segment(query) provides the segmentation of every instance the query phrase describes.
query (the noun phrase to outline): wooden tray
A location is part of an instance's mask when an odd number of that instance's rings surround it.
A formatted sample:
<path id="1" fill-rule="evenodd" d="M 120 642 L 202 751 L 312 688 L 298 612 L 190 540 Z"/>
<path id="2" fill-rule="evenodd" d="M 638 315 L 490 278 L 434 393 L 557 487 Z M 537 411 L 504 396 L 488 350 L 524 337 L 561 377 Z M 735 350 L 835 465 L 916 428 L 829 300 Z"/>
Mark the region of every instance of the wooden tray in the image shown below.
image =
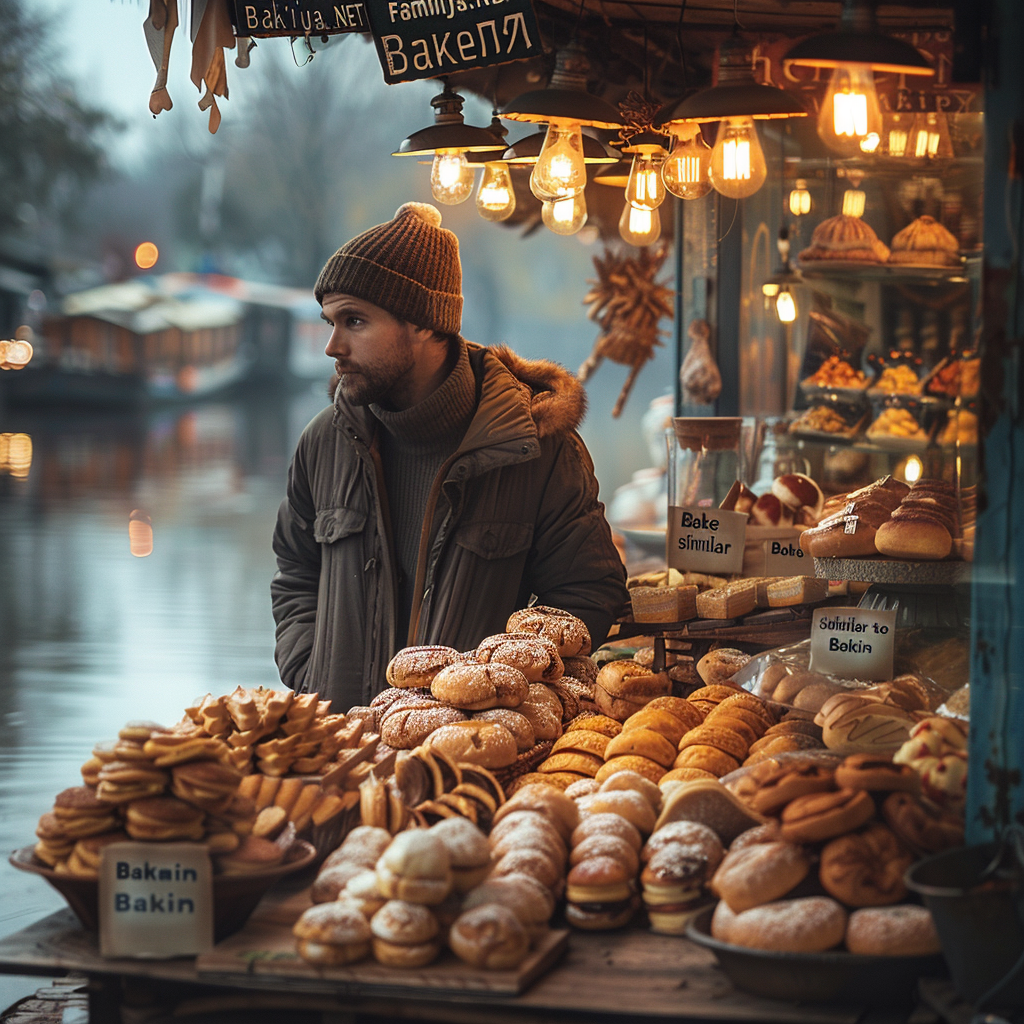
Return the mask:
<path id="1" fill-rule="evenodd" d="M 815 576 L 833 580 L 843 580 L 885 584 L 906 584 L 953 585 L 970 581 L 971 562 L 941 560 L 935 561 L 908 561 L 886 558 L 830 558 L 814 557 Z"/>
<path id="2" fill-rule="evenodd" d="M 515 971 L 487 971 L 470 967 L 445 949 L 438 960 L 424 968 L 406 970 L 382 965 L 371 958 L 343 967 L 316 968 L 299 957 L 295 950 L 295 940 L 290 926 L 262 918 L 252 918 L 248 927 L 197 958 L 196 969 L 200 975 L 255 975 L 265 978 L 330 981 L 340 987 L 350 986 L 361 993 L 371 989 L 427 989 L 432 991 L 470 992 L 475 991 L 515 995 L 523 991 L 557 962 L 568 947 L 568 930 L 551 930 L 540 944 Z"/>

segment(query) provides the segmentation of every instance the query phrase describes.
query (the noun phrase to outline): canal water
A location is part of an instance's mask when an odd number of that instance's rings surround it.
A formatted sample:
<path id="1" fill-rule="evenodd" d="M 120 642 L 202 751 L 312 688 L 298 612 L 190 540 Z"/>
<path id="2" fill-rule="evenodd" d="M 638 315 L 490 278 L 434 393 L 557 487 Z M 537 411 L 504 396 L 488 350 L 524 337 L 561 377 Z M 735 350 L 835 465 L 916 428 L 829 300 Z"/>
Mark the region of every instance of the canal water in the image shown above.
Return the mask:
<path id="1" fill-rule="evenodd" d="M 7 411 L 0 415 L 0 714 L 3 726 L 0 748 L 0 934 L 6 936 L 65 904 L 43 880 L 13 870 L 5 853 L 33 842 L 36 822 L 61 789 L 81 783 L 79 768 L 97 742 L 112 738 L 127 720 L 140 719 L 172 724 L 196 695 L 231 691 L 237 684 L 280 686 L 274 663 L 269 583 L 274 570 L 271 535 L 291 453 L 302 427 L 327 403 L 323 385 L 294 394 L 267 394 L 240 401 L 135 414 L 63 415 L 55 411 Z M 150 517 L 153 533 L 152 553 L 143 558 L 131 555 L 129 517 L 138 509 Z M 0 1009 L 39 986 L 39 980 L 0 977 Z"/>

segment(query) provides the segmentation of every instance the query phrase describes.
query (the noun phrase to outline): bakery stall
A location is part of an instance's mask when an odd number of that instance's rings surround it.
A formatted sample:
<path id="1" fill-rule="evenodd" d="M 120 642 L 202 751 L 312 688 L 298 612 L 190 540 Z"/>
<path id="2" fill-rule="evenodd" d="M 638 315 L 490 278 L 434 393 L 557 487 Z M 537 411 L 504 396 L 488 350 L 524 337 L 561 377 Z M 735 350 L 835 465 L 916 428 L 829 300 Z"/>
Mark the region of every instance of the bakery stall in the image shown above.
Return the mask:
<path id="1" fill-rule="evenodd" d="M 436 646 L 398 651 L 369 706 L 337 709 L 314 695 L 243 687 L 197 699 L 176 723 L 127 722 L 98 741 L 10 863 L 62 893 L 69 907 L 0 942 L 0 970 L 88 975 L 92 1020 L 117 1020 L 147 1004 L 183 1015 L 264 1009 L 471 1021 L 663 1019 L 831 1022 L 962 1018 L 975 1010 L 1018 1008 L 1024 935 L 1015 908 L 1022 881 L 1010 824 L 1019 806 L 1020 523 L 1020 412 L 1018 223 L 999 218 L 1019 204 L 1020 28 L 1009 0 L 996 0 L 988 28 L 1002 58 L 996 77 L 967 10 L 889 6 L 884 24 L 930 68 L 977 64 L 959 114 L 938 103 L 957 89 L 928 90 L 909 123 L 895 110 L 906 84 L 890 81 L 886 121 L 850 113 L 869 149 L 829 154 L 807 111 L 831 98 L 821 69 L 777 80 L 804 35 L 836 25 L 839 4 L 815 4 L 801 16 L 782 3 L 625 4 L 537 4 L 547 41 L 576 37 L 612 98 L 638 82 L 655 94 L 690 61 L 706 87 L 662 105 L 631 103 L 633 158 L 651 158 L 645 131 L 662 126 L 706 180 L 670 205 L 679 388 L 669 420 L 664 563 L 633 575 L 617 637 L 596 651 L 583 623 L 558 609 L 523 608 L 470 652 Z M 529 62 L 451 78 L 512 112 Z M 644 251 L 654 219 L 644 203 L 615 234 Z M 952 896 L 988 900 L 980 935 L 949 905 Z M 738 88 L 751 114 L 705 94 Z M 533 212 L 550 229 L 566 210 Z M 662 263 L 648 254 L 648 291 Z M 720 121 L 714 153 L 702 133 Z"/>

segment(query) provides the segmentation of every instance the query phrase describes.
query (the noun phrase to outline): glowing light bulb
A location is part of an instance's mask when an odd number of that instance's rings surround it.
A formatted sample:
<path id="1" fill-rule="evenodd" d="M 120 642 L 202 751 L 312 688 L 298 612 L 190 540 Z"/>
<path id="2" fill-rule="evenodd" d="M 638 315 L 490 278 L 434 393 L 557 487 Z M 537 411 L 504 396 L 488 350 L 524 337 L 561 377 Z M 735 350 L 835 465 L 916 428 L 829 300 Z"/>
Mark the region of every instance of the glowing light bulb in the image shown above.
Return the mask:
<path id="1" fill-rule="evenodd" d="M 581 129 L 579 124 L 559 122 L 552 122 L 549 126 L 541 151 L 530 175 L 530 188 L 534 195 L 543 202 L 566 199 L 581 193 L 586 185 L 586 176 Z"/>
<path id="2" fill-rule="evenodd" d="M 464 202 L 472 192 L 474 181 L 474 168 L 469 165 L 463 150 L 436 150 L 432 164 L 430 181 L 432 195 L 437 202 L 449 205 L 455 205 Z"/>
<path id="3" fill-rule="evenodd" d="M 912 124 L 900 114 L 893 114 L 889 123 L 887 134 L 887 152 L 890 157 L 901 158 L 907 155 L 907 150 Z"/>
<path id="4" fill-rule="evenodd" d="M 882 117 L 875 86 L 873 72 L 868 64 L 845 64 L 834 69 L 820 110 L 817 128 L 819 136 L 830 149 L 848 156 L 875 151 L 882 131 Z"/>
<path id="5" fill-rule="evenodd" d="M 654 155 L 647 153 L 636 153 L 633 158 L 629 179 L 625 191 L 626 201 L 632 205 L 655 209 L 665 200 L 666 190 L 660 172 L 660 161 L 656 161 Z"/>
<path id="6" fill-rule="evenodd" d="M 783 323 L 791 323 L 795 321 L 797 317 L 797 308 L 794 296 L 787 285 L 782 285 L 779 290 L 775 300 L 775 308 L 778 319 Z"/>
<path id="7" fill-rule="evenodd" d="M 577 233 L 584 225 L 587 219 L 587 211 L 584 193 L 581 192 L 577 195 L 553 201 L 544 201 L 542 205 L 542 222 L 554 233 L 562 235 L 571 235 Z"/>
<path id="8" fill-rule="evenodd" d="M 712 151 L 704 141 L 698 125 L 694 124 L 672 125 L 675 142 L 661 169 L 662 179 L 667 190 L 678 197 L 685 199 L 699 199 L 712 189 L 709 173 Z"/>
<path id="9" fill-rule="evenodd" d="M 629 244 L 639 247 L 650 245 L 657 241 L 661 233 L 661 222 L 658 210 L 626 203 L 619 222 L 619 233 L 623 240 Z"/>
<path id="10" fill-rule="evenodd" d="M 805 179 L 797 179 L 795 187 L 790 193 L 788 199 L 788 203 L 790 211 L 794 216 L 800 216 L 809 213 L 812 207 L 811 197 Z"/>
<path id="11" fill-rule="evenodd" d="M 730 117 L 720 123 L 718 134 L 712 153 L 710 168 L 710 177 L 713 187 L 722 194 L 735 199 L 744 198 L 753 194 L 763 185 L 767 175 L 767 167 L 754 122 L 752 117 Z"/>
<path id="12" fill-rule="evenodd" d="M 920 113 L 915 116 L 909 147 L 910 155 L 920 159 L 948 158 L 953 155 L 952 146 L 948 131 L 948 124 L 944 115 L 936 112 Z"/>
<path id="13" fill-rule="evenodd" d="M 903 468 L 903 478 L 906 483 L 912 484 L 918 481 L 921 477 L 923 470 L 923 464 L 921 459 L 916 455 L 909 455 L 905 461 Z"/>
<path id="14" fill-rule="evenodd" d="M 0 436 L 6 438 L 6 457 L 4 461 L 6 470 L 10 476 L 20 479 L 24 479 L 28 477 L 32 463 L 33 451 L 32 441 L 30 435 L 23 433 L 11 433 Z"/>
<path id="15" fill-rule="evenodd" d="M 855 189 L 844 190 L 842 205 L 842 214 L 846 216 L 857 217 L 861 217 L 864 213 L 866 202 L 866 195 L 863 191 Z"/>
<path id="16" fill-rule="evenodd" d="M 501 161 L 485 162 L 484 170 L 476 196 L 476 206 L 480 216 L 489 221 L 500 222 L 511 216 L 516 206 L 515 194 L 507 164 Z"/>
<path id="17" fill-rule="evenodd" d="M 153 530 L 151 517 L 142 510 L 136 509 L 131 512 L 129 519 L 129 537 L 130 553 L 136 557 L 145 557 L 151 554 L 153 550 Z"/>

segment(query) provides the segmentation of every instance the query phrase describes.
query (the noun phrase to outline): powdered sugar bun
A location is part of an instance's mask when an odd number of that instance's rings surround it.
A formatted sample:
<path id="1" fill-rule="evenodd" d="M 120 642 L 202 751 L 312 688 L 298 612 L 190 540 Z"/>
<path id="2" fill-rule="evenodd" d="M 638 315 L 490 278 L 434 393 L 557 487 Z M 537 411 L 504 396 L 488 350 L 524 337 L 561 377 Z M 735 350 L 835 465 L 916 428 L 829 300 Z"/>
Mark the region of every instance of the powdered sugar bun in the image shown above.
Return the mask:
<path id="1" fill-rule="evenodd" d="M 484 664 L 472 664 L 456 663 L 446 667 L 437 673 L 431 684 L 431 694 L 445 704 L 467 710 L 483 710 L 494 707 L 515 707 L 521 704 L 529 693 L 529 684 L 522 672 L 512 666 L 500 663 Z"/>
<path id="2" fill-rule="evenodd" d="M 768 903 L 735 914 L 723 899 L 717 904 L 712 920 L 711 935 L 723 942 L 757 949 L 769 949 L 779 952 L 822 952 L 838 945 L 844 938 L 847 921 L 846 911 L 838 902 L 827 897 L 805 897 Z"/>
<path id="3" fill-rule="evenodd" d="M 434 645 L 405 648 L 398 652 L 391 660 L 386 669 L 386 680 L 392 686 L 401 688 L 416 687 L 429 687 L 433 679 L 441 669 L 456 662 L 460 653 L 451 647 Z"/>
<path id="4" fill-rule="evenodd" d="M 939 937 L 929 910 L 922 906 L 906 904 L 894 906 L 862 908 L 851 913 L 846 932 L 846 944 L 849 952 L 863 955 L 914 956 L 934 954 L 942 951 Z"/>
<path id="5" fill-rule="evenodd" d="M 554 683 L 564 675 L 564 667 L 556 645 L 548 637 L 530 632 L 514 632 L 495 635 L 484 639 L 476 649 L 476 661 L 483 663 L 500 663 L 512 666 L 522 672 L 531 683 L 540 682 Z"/>
<path id="6" fill-rule="evenodd" d="M 506 630 L 511 633 L 523 631 L 546 637 L 556 644 L 560 656 L 589 655 L 591 648 L 591 637 L 584 622 L 569 612 L 548 606 L 536 605 L 513 613 L 507 622 Z"/>

